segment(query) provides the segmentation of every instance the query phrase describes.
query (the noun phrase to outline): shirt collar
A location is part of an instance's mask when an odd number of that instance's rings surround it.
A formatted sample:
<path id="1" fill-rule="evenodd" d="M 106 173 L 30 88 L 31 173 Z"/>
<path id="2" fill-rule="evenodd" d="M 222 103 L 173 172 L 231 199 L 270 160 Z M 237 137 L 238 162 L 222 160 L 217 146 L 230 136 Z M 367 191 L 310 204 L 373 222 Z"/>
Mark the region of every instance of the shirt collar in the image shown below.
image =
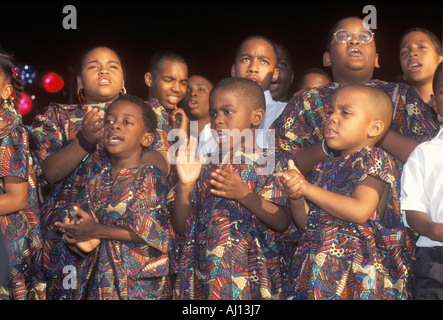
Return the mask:
<path id="1" fill-rule="evenodd" d="M 274 101 L 271 94 L 270 90 L 266 90 L 265 92 L 264 90 L 265 101 L 266 105 L 268 105 Z"/>

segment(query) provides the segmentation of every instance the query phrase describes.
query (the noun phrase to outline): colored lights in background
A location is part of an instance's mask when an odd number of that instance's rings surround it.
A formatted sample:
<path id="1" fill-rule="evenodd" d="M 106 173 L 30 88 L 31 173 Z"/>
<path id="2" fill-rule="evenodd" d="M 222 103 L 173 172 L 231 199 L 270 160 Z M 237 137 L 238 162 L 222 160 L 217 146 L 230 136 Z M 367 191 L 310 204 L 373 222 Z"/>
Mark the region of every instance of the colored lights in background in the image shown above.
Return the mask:
<path id="1" fill-rule="evenodd" d="M 45 76 L 43 80 L 44 88 L 45 88 L 47 92 L 54 93 L 58 92 L 63 89 L 64 85 L 64 81 L 62 77 L 56 73 L 52 72 Z"/>
<path id="2" fill-rule="evenodd" d="M 36 102 L 38 94 L 31 93 L 42 89 L 46 92 L 52 94 L 58 93 L 64 88 L 65 84 L 63 77 L 57 73 L 53 72 L 49 72 L 42 78 L 38 75 L 35 69 L 29 64 L 24 63 L 18 65 L 19 69 L 19 74 L 23 80 L 24 86 L 24 91 L 20 100 L 18 108 L 20 113 L 23 115 L 27 114 L 31 112 L 33 108 L 33 103 Z"/>
<path id="3" fill-rule="evenodd" d="M 32 67 L 26 64 L 19 64 L 19 74 L 20 74 L 22 79 L 24 82 L 25 86 L 27 85 L 31 85 L 35 82 L 36 74 L 36 73 Z"/>
<path id="4" fill-rule="evenodd" d="M 23 93 L 22 96 L 19 101 L 19 107 L 18 105 L 19 111 L 22 115 L 26 114 L 31 111 L 32 107 L 32 99 L 36 97 L 34 96 L 29 97 L 27 94 Z"/>

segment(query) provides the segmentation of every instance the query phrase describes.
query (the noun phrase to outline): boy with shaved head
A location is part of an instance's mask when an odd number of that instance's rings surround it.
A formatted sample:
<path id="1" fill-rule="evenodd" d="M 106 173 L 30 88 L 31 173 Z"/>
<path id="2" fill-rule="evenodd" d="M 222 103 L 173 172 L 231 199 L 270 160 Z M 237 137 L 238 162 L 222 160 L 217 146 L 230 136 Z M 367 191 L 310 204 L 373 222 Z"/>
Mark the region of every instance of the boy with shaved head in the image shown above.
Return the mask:
<path id="1" fill-rule="evenodd" d="M 265 101 L 262 89 L 253 81 L 244 78 L 232 77 L 221 81 L 211 90 L 210 101 L 211 126 L 217 142 L 227 147 L 220 148 L 225 154 L 221 158 L 230 158 L 228 163 L 202 165 L 202 158 L 196 164 L 189 161 L 195 157 L 196 142 L 191 138 L 188 148 L 188 155 L 180 159 L 176 165 L 179 179 L 176 189 L 175 207 L 173 211 L 173 224 L 177 232 L 185 237 L 175 288 L 175 299 L 269 299 L 278 297 L 282 287 L 282 249 L 277 240 L 290 224 L 290 217 L 286 196 L 273 174 L 284 169 L 291 154 L 279 151 L 274 154 L 275 169 L 267 174 L 260 172 L 260 162 L 267 150 L 257 153 L 251 152 L 250 146 L 242 139 L 232 139 L 228 132 L 236 130 L 243 133 L 248 130 L 253 133 L 263 120 L 265 109 Z"/>

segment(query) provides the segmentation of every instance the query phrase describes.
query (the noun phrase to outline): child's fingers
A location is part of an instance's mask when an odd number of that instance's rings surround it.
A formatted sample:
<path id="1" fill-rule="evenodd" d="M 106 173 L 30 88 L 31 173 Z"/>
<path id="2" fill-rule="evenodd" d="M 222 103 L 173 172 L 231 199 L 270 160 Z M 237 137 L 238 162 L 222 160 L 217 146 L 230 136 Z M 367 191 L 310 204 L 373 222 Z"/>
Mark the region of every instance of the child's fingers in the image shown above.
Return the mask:
<path id="1" fill-rule="evenodd" d="M 210 184 L 214 187 L 219 190 L 223 190 L 225 188 L 225 184 L 219 182 L 219 181 L 212 179 L 210 180 Z"/>

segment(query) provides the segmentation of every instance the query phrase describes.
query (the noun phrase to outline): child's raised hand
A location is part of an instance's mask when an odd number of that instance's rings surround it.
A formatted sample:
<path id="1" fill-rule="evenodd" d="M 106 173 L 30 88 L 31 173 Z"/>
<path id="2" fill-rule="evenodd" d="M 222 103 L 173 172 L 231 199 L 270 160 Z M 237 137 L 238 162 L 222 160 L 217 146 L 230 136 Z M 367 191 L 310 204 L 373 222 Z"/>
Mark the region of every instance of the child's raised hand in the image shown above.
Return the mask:
<path id="1" fill-rule="evenodd" d="M 172 123 L 171 127 L 174 129 L 178 128 L 183 130 L 183 131 L 187 133 L 189 129 L 189 119 L 186 114 L 182 108 L 176 108 L 175 110 L 171 112 L 170 117 L 171 123 Z"/>
<path id="2" fill-rule="evenodd" d="M 89 106 L 83 118 L 82 123 L 82 132 L 85 139 L 92 144 L 97 144 L 102 140 L 104 131 L 103 129 L 104 125 L 104 121 L 103 117 L 104 115 L 104 111 L 97 108 L 93 108 Z"/>
<path id="3" fill-rule="evenodd" d="M 214 188 L 210 190 L 213 195 L 220 196 L 225 198 L 232 199 L 238 201 L 246 196 L 251 190 L 245 183 L 239 175 L 233 169 L 232 165 L 228 165 L 226 170 L 218 169 L 211 173 L 212 178 L 214 178 L 209 181 Z"/>
<path id="4" fill-rule="evenodd" d="M 188 185 L 194 185 L 198 179 L 200 175 L 203 159 L 202 155 L 199 155 L 197 161 L 195 161 L 195 158 L 197 150 L 197 138 L 191 135 L 188 140 L 188 144 L 186 148 L 186 153 L 178 151 L 176 167 L 179 180 L 181 184 Z"/>
<path id="5" fill-rule="evenodd" d="M 296 200 L 300 199 L 304 194 L 305 189 L 306 181 L 304 177 L 300 172 L 291 159 L 288 162 L 288 170 L 281 172 L 275 173 L 274 176 L 278 177 L 278 181 L 282 186 L 285 190 L 289 198 L 289 199 Z"/>

